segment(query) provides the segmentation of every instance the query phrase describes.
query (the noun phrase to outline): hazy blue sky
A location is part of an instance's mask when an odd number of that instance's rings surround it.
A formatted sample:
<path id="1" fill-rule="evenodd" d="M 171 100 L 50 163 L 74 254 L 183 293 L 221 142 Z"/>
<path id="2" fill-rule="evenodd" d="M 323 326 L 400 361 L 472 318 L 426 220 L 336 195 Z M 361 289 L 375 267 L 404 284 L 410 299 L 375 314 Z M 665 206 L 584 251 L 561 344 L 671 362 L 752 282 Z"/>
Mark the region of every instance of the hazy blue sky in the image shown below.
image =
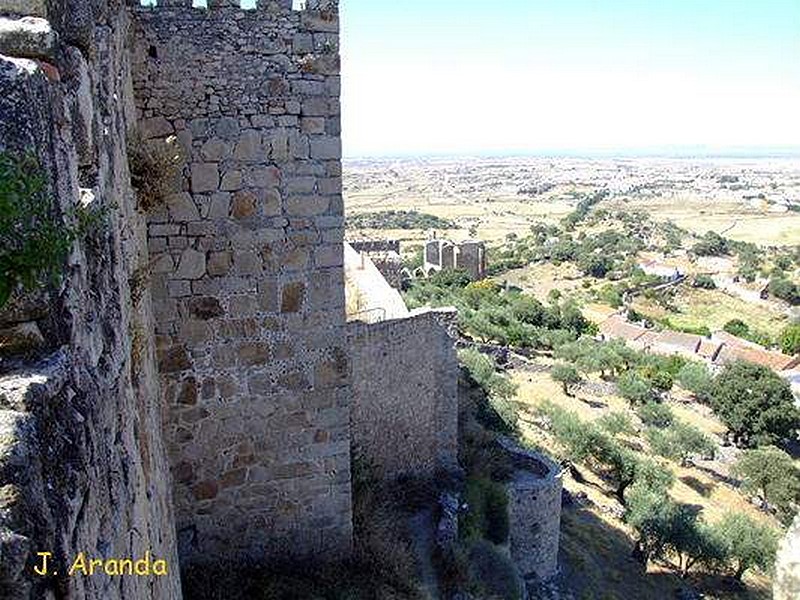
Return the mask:
<path id="1" fill-rule="evenodd" d="M 633 149 L 672 146 L 704 146 L 714 148 L 800 146 L 800 0 L 341 0 L 343 71 L 343 137 L 347 156 L 427 153 L 530 152 Z"/>

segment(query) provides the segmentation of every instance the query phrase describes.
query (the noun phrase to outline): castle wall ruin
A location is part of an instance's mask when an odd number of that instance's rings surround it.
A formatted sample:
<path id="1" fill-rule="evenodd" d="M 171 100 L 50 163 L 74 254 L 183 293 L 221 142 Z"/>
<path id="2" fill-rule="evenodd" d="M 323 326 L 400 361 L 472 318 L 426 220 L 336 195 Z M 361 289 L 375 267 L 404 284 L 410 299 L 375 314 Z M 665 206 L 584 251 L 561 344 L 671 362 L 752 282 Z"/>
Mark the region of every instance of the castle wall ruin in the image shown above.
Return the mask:
<path id="1" fill-rule="evenodd" d="M 487 264 L 485 243 L 478 240 L 468 240 L 457 243 L 449 240 L 434 238 L 426 242 L 423 255 L 424 260 L 422 269 L 425 276 L 429 276 L 434 273 L 445 269 L 466 271 L 474 282 L 486 277 Z"/>
<path id="2" fill-rule="evenodd" d="M 153 320 L 149 291 L 141 282 L 148 263 L 145 219 L 138 213 L 129 174 L 126 141 L 134 123 L 128 45 L 130 22 L 126 10 L 115 0 L 43 2 L 2 2 L 0 6 L 0 151 L 19 156 L 34 151 L 57 209 L 56 221 L 74 221 L 76 210 L 92 216 L 93 225 L 73 246 L 60 282 L 36 293 L 17 292 L 0 313 L 4 341 L 12 338 L 14 330 L 32 332 L 26 352 L 15 358 L 0 357 L 0 597 L 11 600 L 39 600 L 43 598 L 174 599 L 181 597 L 168 464 L 161 434 L 161 413 L 152 339 Z M 160 577 L 67 576 L 68 568 L 80 551 L 98 558 L 151 556 L 168 561 L 168 575 Z M 41 564 L 36 552 L 51 552 L 49 577 L 35 576 L 32 566 Z"/>
<path id="3" fill-rule="evenodd" d="M 524 448 L 505 438 L 500 438 L 501 447 L 510 455 L 515 468 L 511 481 L 506 485 L 510 526 L 509 539 L 511 556 L 522 578 L 529 582 L 549 579 L 557 573 L 560 530 L 563 469 L 548 457 Z"/>
<path id="4" fill-rule="evenodd" d="M 414 313 L 408 318 L 390 320 L 372 324 L 356 322 L 348 324 L 348 337 L 352 358 L 352 378 L 353 396 L 351 418 L 354 457 L 376 469 L 376 475 L 386 479 L 393 479 L 404 475 L 431 476 L 441 471 L 457 470 L 458 382 L 459 369 L 453 341 L 448 332 L 453 329 L 456 313 L 452 309 Z"/>
<path id="5" fill-rule="evenodd" d="M 193 8 L 191 0 L 159 0 L 150 8 L 135 0 L 0 0 L 0 54 L 0 77 L 0 150 L 20 154 L 35 148 L 58 206 L 58 220 L 74 220 L 77 209 L 89 211 L 97 222 L 73 247 L 61 282 L 40 293 L 18 295 L 0 314 L 0 337 L 22 336 L 35 344 L 36 358 L 0 359 L 0 597 L 21 600 L 55 598 L 179 600 L 179 568 L 205 562 L 254 564 L 266 559 L 316 555 L 346 559 L 352 544 L 351 446 L 386 477 L 429 475 L 457 468 L 457 362 L 451 338 L 455 313 L 432 310 L 377 324 L 345 323 L 337 2 L 310 0 L 298 11 L 290 0 L 259 0 L 251 11 L 232 0 L 209 0 L 207 9 Z M 167 178 L 163 205 L 145 208 L 131 183 L 130 149 L 180 146 L 179 168 Z M 67 576 L 69 562 L 82 550 L 97 558 L 154 556 L 168 562 L 167 577 Z M 32 574 L 40 550 L 51 550 L 59 575 L 42 579 Z M 35 19 L 20 21 L 30 10 Z"/>
<path id="6" fill-rule="evenodd" d="M 166 439 L 172 468 L 181 557 L 188 562 L 243 555 L 252 561 L 279 555 L 348 554 L 352 535 L 350 478 L 349 391 L 343 284 L 343 219 L 339 92 L 338 17 L 336 2 L 309 2 L 306 10 L 293 11 L 290 2 L 260 2 L 254 10 L 241 10 L 236 2 L 211 2 L 207 11 L 174 1 L 135 9 L 138 25 L 134 55 L 134 85 L 141 132 L 151 143 L 176 135 L 186 159 L 162 210 L 152 213 L 148 221 L 159 366 L 166 417 Z"/>

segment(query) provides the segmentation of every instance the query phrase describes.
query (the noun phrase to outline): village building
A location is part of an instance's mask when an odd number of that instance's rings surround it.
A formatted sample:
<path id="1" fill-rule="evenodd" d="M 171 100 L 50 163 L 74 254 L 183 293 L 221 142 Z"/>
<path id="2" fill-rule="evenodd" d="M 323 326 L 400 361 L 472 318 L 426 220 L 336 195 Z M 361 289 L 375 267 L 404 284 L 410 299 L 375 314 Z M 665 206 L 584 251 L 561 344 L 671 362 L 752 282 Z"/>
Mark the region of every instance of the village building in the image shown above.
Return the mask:
<path id="1" fill-rule="evenodd" d="M 644 260 L 638 263 L 639 268 L 647 275 L 657 277 L 666 281 L 676 281 L 680 279 L 684 276 L 684 272 L 676 266 L 654 260 Z"/>
<path id="2" fill-rule="evenodd" d="M 644 327 L 627 322 L 624 318 L 619 315 L 614 315 L 599 325 L 599 333 L 601 340 L 607 341 L 619 339 L 629 343 L 638 340 L 648 333 L 648 330 Z"/>
<path id="3" fill-rule="evenodd" d="M 660 333 L 653 339 L 650 347 L 650 351 L 656 354 L 669 355 L 680 355 L 689 358 L 696 358 L 703 339 L 700 335 L 667 330 Z"/>

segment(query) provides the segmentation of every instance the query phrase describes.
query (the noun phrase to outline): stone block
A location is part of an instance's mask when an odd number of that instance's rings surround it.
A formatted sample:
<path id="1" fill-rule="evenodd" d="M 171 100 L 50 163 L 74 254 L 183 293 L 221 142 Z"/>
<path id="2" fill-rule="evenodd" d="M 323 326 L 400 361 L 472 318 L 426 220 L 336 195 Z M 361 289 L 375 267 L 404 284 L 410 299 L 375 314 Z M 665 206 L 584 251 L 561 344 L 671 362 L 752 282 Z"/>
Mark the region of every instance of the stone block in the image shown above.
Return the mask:
<path id="1" fill-rule="evenodd" d="M 190 315 L 195 318 L 205 321 L 222 316 L 226 313 L 217 298 L 207 296 L 205 297 L 193 298 L 187 301 L 187 307 Z"/>
<path id="2" fill-rule="evenodd" d="M 220 119 L 216 122 L 214 130 L 217 136 L 227 141 L 236 140 L 240 132 L 240 127 L 238 119 L 230 117 L 225 117 Z"/>
<path id="3" fill-rule="evenodd" d="M 201 156 L 205 162 L 219 162 L 229 157 L 232 151 L 232 145 L 230 143 L 218 138 L 212 138 L 204 143 L 200 151 Z"/>
<path id="4" fill-rule="evenodd" d="M 169 121 L 163 117 L 160 116 L 141 120 L 139 124 L 139 131 L 143 139 L 161 138 L 165 137 L 173 133 L 173 127 Z"/>
<path id="5" fill-rule="evenodd" d="M 305 284 L 301 282 L 295 282 L 287 284 L 283 288 L 281 298 L 281 313 L 298 313 L 302 308 L 303 301 L 305 296 Z"/>
<path id="6" fill-rule="evenodd" d="M 207 271 L 210 277 L 219 277 L 227 275 L 229 273 L 232 266 L 232 253 L 229 251 L 220 251 L 218 252 L 210 252 L 208 256 L 207 265 Z"/>
<path id="7" fill-rule="evenodd" d="M 191 185 L 193 193 L 213 192 L 218 190 L 220 181 L 219 170 L 218 164 L 214 163 L 192 163 L 191 168 Z"/>
<path id="8" fill-rule="evenodd" d="M 48 15 L 47 0 L 0 0 L 0 13 L 6 13 L 24 16 L 30 16 L 46 18 Z"/>
<path id="9" fill-rule="evenodd" d="M 341 145 L 341 139 L 337 137 L 320 136 L 322 137 L 314 137 L 310 138 L 310 153 L 312 158 L 326 160 L 341 159 L 342 150 Z"/>
<path id="10" fill-rule="evenodd" d="M 312 53 L 314 49 L 313 35 L 306 33 L 298 33 L 294 35 L 292 44 L 294 54 L 303 54 Z"/>
<path id="11" fill-rule="evenodd" d="M 282 179 L 280 169 L 273 166 L 265 167 L 251 167 L 247 172 L 245 180 L 247 185 L 262 188 L 272 188 L 280 185 Z"/>
<path id="12" fill-rule="evenodd" d="M 0 17 L 0 53 L 10 56 L 31 58 L 48 59 L 54 55 L 56 47 L 57 37 L 47 20 L 36 17 L 26 17 L 15 19 Z"/>
<path id="13" fill-rule="evenodd" d="M 270 139 L 270 150 L 269 155 L 272 160 L 279 162 L 287 161 L 290 155 L 289 138 L 287 130 L 282 128 L 278 128 L 272 131 Z"/>
<path id="14" fill-rule="evenodd" d="M 236 191 L 241 189 L 243 182 L 243 175 L 241 171 L 237 170 L 226 171 L 223 175 L 220 189 L 223 191 Z"/>
<path id="15" fill-rule="evenodd" d="M 179 262 L 178 268 L 174 276 L 179 279 L 199 279 L 206 273 L 206 261 L 205 254 L 191 248 L 187 248 L 182 252 Z"/>
<path id="16" fill-rule="evenodd" d="M 292 196 L 286 199 L 286 214 L 292 216 L 315 216 L 324 214 L 328 211 L 329 203 L 329 199 L 323 196 L 315 195 L 308 195 L 304 196 Z"/>
<path id="17" fill-rule="evenodd" d="M 238 161 L 248 163 L 254 163 L 263 162 L 266 157 L 267 151 L 263 141 L 261 132 L 257 130 L 245 130 L 240 136 L 234 150 L 233 157 Z"/>
<path id="18" fill-rule="evenodd" d="M 329 113 L 329 109 L 327 100 L 323 98 L 311 98 L 303 101 L 301 113 L 303 117 L 326 117 Z"/>
<path id="19" fill-rule="evenodd" d="M 178 404 L 193 406 L 193 405 L 197 404 L 198 392 L 197 381 L 195 377 L 191 376 L 182 381 L 179 392 L 176 399 Z"/>
<path id="20" fill-rule="evenodd" d="M 252 217 L 256 214 L 257 208 L 258 200 L 254 193 L 247 191 L 240 191 L 233 195 L 231 206 L 231 216 L 236 219 L 244 219 Z"/>
<path id="21" fill-rule="evenodd" d="M 251 295 L 240 295 L 231 297 L 229 301 L 230 311 L 233 316 L 240 317 L 252 317 L 258 310 L 258 303 L 257 298 Z M 243 336 L 246 332 L 242 329 Z"/>
<path id="22" fill-rule="evenodd" d="M 258 288 L 258 296 L 259 308 L 264 312 L 277 312 L 278 308 L 278 285 L 276 281 L 271 279 L 259 281 Z"/>
<path id="23" fill-rule="evenodd" d="M 216 498 L 219 492 L 219 486 L 217 482 L 212 480 L 208 480 L 196 484 L 192 489 L 194 497 L 197 501 L 210 500 Z"/>
<path id="24" fill-rule="evenodd" d="M 243 366 L 254 366 L 266 364 L 270 359 L 270 354 L 269 347 L 266 343 L 260 342 L 246 342 L 239 345 L 237 349 L 237 356 L 239 364 Z"/>
<path id="25" fill-rule="evenodd" d="M 168 282 L 168 292 L 170 297 L 177 298 L 185 297 L 191 295 L 192 291 L 189 281 L 181 280 L 172 280 Z"/>
<path id="26" fill-rule="evenodd" d="M 185 346 L 174 346 L 165 349 L 159 352 L 159 371 L 163 373 L 175 373 L 187 370 L 191 367 L 191 361 Z"/>
<path id="27" fill-rule="evenodd" d="M 248 251 L 234 253 L 234 266 L 237 274 L 247 276 L 258 275 L 261 271 L 262 265 L 260 257 L 254 252 Z"/>
<path id="28" fill-rule="evenodd" d="M 230 215 L 230 193 L 219 192 L 212 195 L 210 199 L 207 219 L 214 220 L 227 219 Z"/>
<path id="29" fill-rule="evenodd" d="M 286 183 L 286 191 L 290 194 L 309 194 L 315 192 L 317 181 L 315 177 L 306 176 L 304 177 L 297 177 L 287 178 Z"/>
<path id="30" fill-rule="evenodd" d="M 279 216 L 282 212 L 282 200 L 280 192 L 276 189 L 269 189 L 264 191 L 264 216 Z"/>
<path id="31" fill-rule="evenodd" d="M 338 266 L 342 266 L 343 262 L 343 248 L 341 244 L 330 244 L 328 245 L 321 246 L 315 249 L 315 266 L 319 268 L 324 268 Z"/>
<path id="32" fill-rule="evenodd" d="M 303 117 L 300 126 L 302 132 L 308 134 L 324 134 L 326 130 L 325 128 L 326 120 L 324 117 Z"/>
<path id="33" fill-rule="evenodd" d="M 200 219 L 200 215 L 197 207 L 189 193 L 183 192 L 184 193 L 174 194 L 167 197 L 166 202 L 172 221 L 178 222 L 195 221 Z"/>

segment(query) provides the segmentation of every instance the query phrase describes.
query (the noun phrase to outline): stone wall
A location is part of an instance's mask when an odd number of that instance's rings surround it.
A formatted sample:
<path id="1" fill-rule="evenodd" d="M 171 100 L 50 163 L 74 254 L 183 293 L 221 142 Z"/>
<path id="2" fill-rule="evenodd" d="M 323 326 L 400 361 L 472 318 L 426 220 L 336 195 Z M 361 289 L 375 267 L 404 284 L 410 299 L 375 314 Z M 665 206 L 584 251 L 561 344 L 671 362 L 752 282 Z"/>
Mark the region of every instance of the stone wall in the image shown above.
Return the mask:
<path id="1" fill-rule="evenodd" d="M 137 22 L 134 83 L 140 130 L 149 143 L 176 135 L 186 159 L 163 207 L 150 215 L 149 228 L 158 353 L 167 416 L 166 435 L 175 484 L 174 493 L 182 561 L 248 558 L 329 553 L 345 557 L 351 545 L 351 515 L 348 365 L 345 332 L 339 88 L 338 17 L 336 2 L 309 2 L 307 10 L 293 11 L 290 2 L 260 2 L 256 10 L 242 10 L 229 1 L 210 2 L 208 10 L 191 8 L 182 0 L 135 8 Z"/>
<path id="2" fill-rule="evenodd" d="M 145 221 L 138 213 L 127 167 L 126 140 L 134 120 L 127 43 L 130 26 L 125 8 L 113 0 L 44 2 L 0 0 L 0 44 L 3 54 L 27 57 L 23 60 L 0 56 L 0 150 L 18 154 L 35 150 L 59 209 L 55 218 L 71 220 L 79 205 L 95 222 L 73 247 L 60 283 L 39 294 L 17 294 L 0 316 L 0 329 L 24 323 L 39 330 L 32 353 L 16 359 L 0 358 L 0 597 L 14 599 L 71 598 L 180 599 L 177 557 L 167 461 L 161 435 L 161 417 L 153 344 L 150 336 L 136 334 L 153 330 L 149 292 L 139 283 L 148 263 Z M 80 551 L 94 558 L 155 556 L 167 560 L 169 575 L 160 577 L 67 576 L 67 569 Z M 52 577 L 37 577 L 32 570 L 38 552 L 52 552 Z M 30 12 L 34 19 L 19 19 Z"/>
<path id="3" fill-rule="evenodd" d="M 423 312 L 404 319 L 391 320 L 376 324 L 350 323 L 348 336 L 352 362 L 353 404 L 351 418 L 354 455 L 377 469 L 379 476 L 389 479 L 404 475 L 424 476 L 457 468 L 458 364 L 450 332 L 456 311 L 442 310 Z"/>
<path id="4" fill-rule="evenodd" d="M 393 252 L 399 255 L 400 253 L 400 240 L 382 239 L 380 240 L 357 240 L 348 242 L 357 252 L 370 254 L 373 253 L 382 253 Z"/>
<path id="5" fill-rule="evenodd" d="M 501 444 L 509 454 L 515 467 L 514 475 L 507 485 L 509 520 L 509 538 L 511 555 L 522 578 L 527 581 L 546 580 L 557 574 L 561 510 L 562 482 L 562 468 L 550 459 L 535 452 L 521 448 L 509 440 L 501 438 Z"/>
<path id="6" fill-rule="evenodd" d="M 773 582 L 773 600 L 793 600 L 800 597 L 800 515 L 798 515 L 781 542 L 776 558 Z"/>

